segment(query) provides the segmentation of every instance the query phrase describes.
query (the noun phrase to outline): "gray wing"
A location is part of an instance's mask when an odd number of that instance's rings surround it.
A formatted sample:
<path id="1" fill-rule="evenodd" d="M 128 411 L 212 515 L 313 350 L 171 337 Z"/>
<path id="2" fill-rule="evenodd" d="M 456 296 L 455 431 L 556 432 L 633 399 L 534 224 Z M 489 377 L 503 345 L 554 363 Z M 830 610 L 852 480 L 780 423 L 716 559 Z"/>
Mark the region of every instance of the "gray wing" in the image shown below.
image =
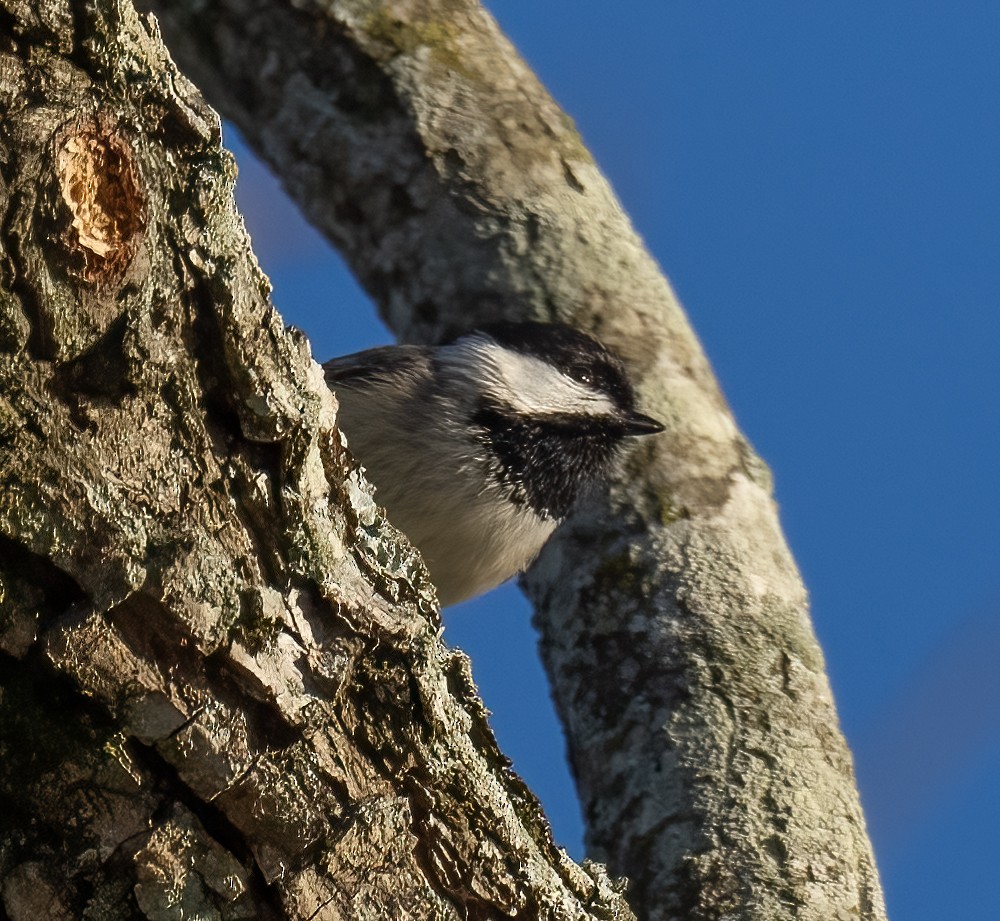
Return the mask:
<path id="1" fill-rule="evenodd" d="M 382 383 L 401 376 L 424 378 L 428 375 L 432 350 L 428 347 L 411 345 L 395 345 L 375 348 L 329 360 L 323 364 L 326 381 L 332 389 L 336 390 L 338 386 L 357 387 Z"/>

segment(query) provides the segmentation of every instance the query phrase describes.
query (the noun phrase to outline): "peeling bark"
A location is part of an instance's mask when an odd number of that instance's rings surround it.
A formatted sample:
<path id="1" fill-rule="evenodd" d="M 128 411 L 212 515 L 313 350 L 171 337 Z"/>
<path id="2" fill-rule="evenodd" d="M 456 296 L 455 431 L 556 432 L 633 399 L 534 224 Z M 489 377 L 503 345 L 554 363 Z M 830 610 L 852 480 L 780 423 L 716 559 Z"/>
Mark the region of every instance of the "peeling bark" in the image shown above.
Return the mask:
<path id="1" fill-rule="evenodd" d="M 571 125 L 475 0 L 300 0 L 154 0 L 173 50 L 207 93 L 270 164 L 310 219 L 337 243 L 390 324 L 406 339 L 432 340 L 498 316 L 560 318 L 594 331 L 622 353 L 640 386 L 643 406 L 668 424 L 667 433 L 636 448 L 607 495 L 562 528 L 524 582 L 536 606 L 543 655 L 567 732 L 592 853 L 631 879 L 631 903 L 645 918 L 885 918 L 885 909 L 853 777 L 799 575 L 782 536 L 766 467 L 737 429 L 684 314 Z"/>
<path id="2" fill-rule="evenodd" d="M 238 918 L 342 919 L 632 918 L 631 911 L 599 865 L 576 866 L 554 846 L 540 809 L 497 748 L 462 654 L 443 647 L 435 596 L 417 556 L 382 517 L 335 427 L 336 405 L 302 337 L 286 329 L 273 309 L 232 200 L 233 163 L 219 145 L 219 120 L 167 57 L 152 19 L 140 18 L 124 0 L 3 0 L 0 8 L 0 915 L 11 919 Z"/>

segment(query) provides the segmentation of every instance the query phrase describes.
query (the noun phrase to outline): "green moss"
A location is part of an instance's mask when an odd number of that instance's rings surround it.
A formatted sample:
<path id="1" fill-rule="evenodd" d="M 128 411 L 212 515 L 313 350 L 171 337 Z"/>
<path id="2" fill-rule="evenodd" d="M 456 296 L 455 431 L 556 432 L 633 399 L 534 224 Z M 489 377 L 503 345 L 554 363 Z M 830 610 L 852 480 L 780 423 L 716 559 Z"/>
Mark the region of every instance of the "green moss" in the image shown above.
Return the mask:
<path id="1" fill-rule="evenodd" d="M 429 20 L 403 21 L 384 8 L 380 8 L 371 14 L 365 22 L 365 30 L 371 38 L 392 49 L 393 54 L 412 54 L 422 48 L 428 48 L 433 60 L 443 68 L 454 71 L 471 80 L 481 80 L 481 74 L 462 53 L 457 40 L 462 32 L 454 23 Z"/>
<path id="2" fill-rule="evenodd" d="M 486 103 L 503 101 L 496 95 L 494 74 L 489 70 L 489 59 L 482 60 L 472 52 L 473 43 L 465 41 L 465 31 L 453 20 L 445 18 L 449 11 L 445 7 L 439 19 L 421 19 L 403 20 L 381 6 L 369 14 L 364 25 L 367 35 L 385 50 L 383 62 L 399 55 L 411 55 L 423 51 L 428 54 L 432 63 L 441 70 L 458 74 L 472 85 Z M 591 164 L 593 160 L 572 118 L 554 106 L 562 130 L 557 139 L 566 170 L 571 173 L 573 163 Z M 531 132 L 520 132 L 520 139 L 514 153 L 548 160 L 552 153 L 552 125 L 549 111 L 540 118 L 544 126 L 544 141 L 536 151 L 527 142 Z M 531 169 L 530 163 L 524 163 L 524 169 Z"/>
<path id="3" fill-rule="evenodd" d="M 279 620 L 265 610 L 259 595 L 255 592 L 244 598 L 240 614 L 235 621 L 232 628 L 233 638 L 237 640 L 253 655 L 257 655 L 272 647 L 276 642 L 282 626 Z"/>
<path id="4" fill-rule="evenodd" d="M 661 525 L 665 527 L 679 520 L 689 517 L 689 513 L 687 509 L 682 506 L 675 505 L 673 493 L 667 490 L 663 490 L 657 494 L 657 502 L 656 507 L 659 513 L 658 518 Z"/>
<path id="5" fill-rule="evenodd" d="M 601 596 L 614 597 L 623 594 L 631 594 L 638 587 L 634 563 L 627 552 L 607 557 L 594 572 L 592 591 Z"/>

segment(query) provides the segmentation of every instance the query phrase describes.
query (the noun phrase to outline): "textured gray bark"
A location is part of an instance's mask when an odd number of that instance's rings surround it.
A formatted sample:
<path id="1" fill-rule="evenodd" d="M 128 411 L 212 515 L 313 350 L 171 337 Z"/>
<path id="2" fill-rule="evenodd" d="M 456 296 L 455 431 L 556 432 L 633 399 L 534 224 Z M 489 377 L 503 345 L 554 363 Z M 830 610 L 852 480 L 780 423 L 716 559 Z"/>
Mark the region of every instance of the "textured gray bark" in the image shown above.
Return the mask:
<path id="1" fill-rule="evenodd" d="M 219 146 L 219 120 L 169 61 L 154 27 L 121 0 L 3 0 L 0 17 L 0 917 L 14 919 L 345 919 L 632 918 L 626 903 L 599 866 L 576 867 L 553 843 L 537 804 L 497 749 L 462 656 L 443 647 L 433 592 L 415 555 L 383 519 L 335 429 L 335 404 L 303 339 L 283 329 L 232 203 L 232 160 Z"/>
<path id="2" fill-rule="evenodd" d="M 274 169 L 308 216 L 337 243 L 390 324 L 406 339 L 430 340 L 495 316 L 560 318 L 594 331 L 623 354 L 641 389 L 643 407 L 668 423 L 667 434 L 643 444 L 627 461 L 608 495 L 561 530 L 524 581 L 536 607 L 543 655 L 567 732 L 592 853 L 632 880 L 628 898 L 645 918 L 885 918 L 884 905 L 853 777 L 800 580 L 780 530 L 767 469 L 740 434 L 669 285 L 641 243 L 572 126 L 475 0 L 155 0 L 173 51 L 208 94 Z"/>

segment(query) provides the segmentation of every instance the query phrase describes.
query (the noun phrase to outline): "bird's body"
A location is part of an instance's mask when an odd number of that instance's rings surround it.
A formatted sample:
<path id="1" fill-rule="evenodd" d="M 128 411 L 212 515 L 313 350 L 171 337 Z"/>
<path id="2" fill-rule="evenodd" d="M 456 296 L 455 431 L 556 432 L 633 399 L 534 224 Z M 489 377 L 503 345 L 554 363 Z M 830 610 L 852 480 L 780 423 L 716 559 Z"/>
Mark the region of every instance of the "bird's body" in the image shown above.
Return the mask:
<path id="1" fill-rule="evenodd" d="M 559 324 L 507 323 L 473 332 L 441 347 L 388 346 L 332 360 L 323 367 L 340 404 L 339 421 L 353 453 L 361 462 L 391 520 L 421 551 L 442 603 L 447 605 L 484 592 L 526 568 L 583 491 L 605 478 L 618 445 L 625 436 L 660 431 L 660 425 L 634 412 L 632 391 L 617 359 L 591 337 Z"/>

